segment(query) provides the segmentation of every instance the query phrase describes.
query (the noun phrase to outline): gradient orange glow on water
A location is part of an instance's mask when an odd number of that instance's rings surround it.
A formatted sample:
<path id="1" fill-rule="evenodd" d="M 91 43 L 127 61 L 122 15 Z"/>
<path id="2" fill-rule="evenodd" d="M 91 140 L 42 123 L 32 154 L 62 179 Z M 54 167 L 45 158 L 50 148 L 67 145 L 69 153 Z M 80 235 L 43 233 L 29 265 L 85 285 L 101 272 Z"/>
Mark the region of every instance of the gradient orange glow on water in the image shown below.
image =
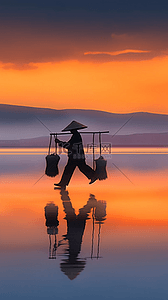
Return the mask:
<path id="1" fill-rule="evenodd" d="M 131 179 L 139 185 L 135 186 L 131 186 L 131 184 L 124 179 L 117 178 L 113 179 L 107 179 L 106 182 L 96 182 L 93 187 L 88 186 L 86 181 L 81 176 L 80 180 L 74 180 L 68 189 L 74 208 L 77 210 L 83 206 L 87 202 L 90 193 L 94 194 L 98 200 L 103 200 L 107 201 L 108 215 L 108 220 L 110 216 L 124 219 L 133 218 L 132 219 L 160 221 L 168 220 L 168 187 L 163 183 L 167 181 L 167 176 L 160 178 L 159 175 L 154 177 L 150 176 L 151 174 L 146 175 L 145 177 L 132 174 Z M 29 180 L 27 179 L 15 177 L 16 178 L 8 178 L 8 181 L 2 178 L 1 185 L 1 195 L 2 199 L 1 204 L 1 214 L 5 215 L 9 215 L 13 210 L 26 208 L 40 216 L 42 204 L 46 204 L 47 202 L 52 201 L 61 203 L 59 190 L 54 190 L 53 184 L 56 180 L 50 179 L 52 180 L 43 179 L 33 187 L 35 177 Z M 148 180 L 152 182 L 148 184 Z M 146 181 L 146 186 L 143 185 Z"/>
<path id="2" fill-rule="evenodd" d="M 127 169 L 122 170 L 131 179 L 132 183 L 130 182 L 116 170 L 108 169 L 108 179 L 104 181 L 98 181 L 92 185 L 88 185 L 88 180 L 78 171 L 76 171 L 68 188 L 70 198 L 73 206 L 76 212 L 87 203 L 90 193 L 95 195 L 97 200 L 105 200 L 107 203 L 107 217 L 102 229 L 103 234 L 102 241 L 107 248 L 112 241 L 119 248 L 124 242 L 125 247 L 133 247 L 133 244 L 141 246 L 148 242 L 149 237 L 154 240 L 159 237 L 163 244 L 167 241 L 168 223 L 168 170 L 166 169 L 155 172 L 147 170 L 143 172 Z M 35 184 L 41 175 L 39 172 L 32 174 L 30 173 L 2 175 L 0 183 L 1 193 L 1 209 L 0 213 L 1 219 L 1 236 L 3 248 L 14 249 L 19 247 L 28 249 L 35 247 L 41 247 L 49 241 L 46 232 L 44 213 L 44 207 L 48 202 L 53 201 L 59 208 L 59 235 L 65 234 L 66 230 L 66 222 L 63 218 L 65 217 L 59 190 L 54 190 L 53 183 L 59 181 L 59 175 L 55 178 L 42 177 L 40 181 Z M 90 235 L 92 221 L 88 219 L 85 234 L 85 248 L 90 244 Z M 113 232 L 113 238 L 110 237 Z"/>

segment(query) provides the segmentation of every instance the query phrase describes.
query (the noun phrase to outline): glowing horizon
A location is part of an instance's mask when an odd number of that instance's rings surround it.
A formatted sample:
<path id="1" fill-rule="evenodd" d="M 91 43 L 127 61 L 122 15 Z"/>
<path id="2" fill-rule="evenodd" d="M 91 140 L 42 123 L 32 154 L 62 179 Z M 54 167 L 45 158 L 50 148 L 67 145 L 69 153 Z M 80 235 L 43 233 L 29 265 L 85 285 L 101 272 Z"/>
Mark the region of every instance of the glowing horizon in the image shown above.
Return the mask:
<path id="1" fill-rule="evenodd" d="M 7 70 L 2 63 L 0 69 L 1 83 L 2 85 L 0 93 L 1 103 L 5 104 L 18 105 L 59 109 L 86 109 L 106 111 L 116 113 L 126 113 L 143 111 L 148 112 L 163 113 L 168 114 L 168 104 L 167 100 L 168 88 L 167 70 L 168 66 L 168 55 L 150 60 L 142 61 L 135 61 L 96 63 L 90 62 L 69 61 L 53 63 L 42 63 L 30 64 L 32 68 L 24 70 L 9 69 L 9 64 Z"/>

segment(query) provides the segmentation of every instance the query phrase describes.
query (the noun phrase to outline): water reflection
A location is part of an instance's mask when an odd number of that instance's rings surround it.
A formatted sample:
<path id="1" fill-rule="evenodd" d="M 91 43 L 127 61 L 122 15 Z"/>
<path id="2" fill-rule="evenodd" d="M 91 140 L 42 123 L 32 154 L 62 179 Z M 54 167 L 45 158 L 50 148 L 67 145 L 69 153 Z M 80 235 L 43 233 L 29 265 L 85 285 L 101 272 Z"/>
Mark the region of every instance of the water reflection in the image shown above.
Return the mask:
<path id="1" fill-rule="evenodd" d="M 58 233 L 58 228 L 59 222 L 57 218 L 58 218 L 58 206 L 57 206 L 52 202 L 49 203 L 48 202 L 44 209 L 45 211 L 45 217 L 46 221 L 45 225 L 47 226 L 47 233 L 49 236 L 49 259 L 56 259 L 56 255 L 57 243 L 56 236 Z"/>
<path id="2" fill-rule="evenodd" d="M 65 243 L 69 249 L 69 240 L 63 240 L 59 248 L 59 241 L 63 239 L 62 235 L 68 233 L 67 220 L 62 219 L 67 215 L 63 211 L 62 201 L 60 197 L 60 190 L 55 191 L 51 188 L 55 180 L 44 176 L 37 185 L 33 186 L 34 182 L 41 176 L 44 166 L 40 164 L 43 158 L 39 155 L 23 155 L 13 156 L 1 155 L 1 200 L 1 232 L 1 292 L 3 300 L 17 299 L 32 300 L 50 297 L 50 300 L 57 298 L 65 300 L 69 297 L 73 299 L 90 299 L 93 293 L 96 299 L 110 299 L 111 295 L 116 299 L 131 299 L 141 300 L 146 295 L 145 300 L 157 299 L 162 300 L 167 299 L 168 237 L 168 185 L 167 181 L 168 175 L 168 162 L 167 155 L 113 155 L 112 159 L 108 159 L 108 181 L 99 181 L 90 186 L 83 174 L 77 171 L 72 180 L 69 195 L 73 209 L 82 208 L 87 202 L 90 192 L 95 195 L 96 201 L 105 199 L 108 203 L 108 217 L 103 226 L 101 222 L 104 217 L 95 209 L 92 218 L 93 207 L 87 218 L 77 260 L 85 263 L 84 268 L 72 282 L 65 273 L 61 271 L 60 264 L 70 256 L 69 251 L 65 253 Z M 47 234 L 52 226 L 46 227 L 43 209 L 51 199 L 59 207 L 58 214 L 59 225 L 54 224 L 58 231 L 53 232 L 56 236 Z M 113 165 L 115 163 L 134 182 L 134 186 L 128 183 Z M 56 249 L 56 259 L 48 259 L 48 248 L 51 236 L 52 241 L 51 252 Z M 64 154 L 60 163 L 61 174 L 67 158 Z M 98 253 L 98 238 L 99 222 L 100 224 L 100 240 Z M 93 253 L 91 253 L 92 245 L 92 232 L 94 245 Z M 97 260 L 97 256 L 104 257 Z M 80 211 L 76 210 L 77 216 Z"/>
<path id="3" fill-rule="evenodd" d="M 63 239 L 68 241 L 68 247 L 65 251 L 65 254 L 68 254 L 68 258 L 62 260 L 61 265 L 60 263 L 61 271 L 65 273 L 64 274 L 68 276 L 68 278 L 72 280 L 77 277 L 80 273 L 85 267 L 86 261 L 86 259 L 79 259 L 78 256 L 81 250 L 82 238 L 84 233 L 86 222 L 86 221 L 91 210 L 93 208 L 96 206 L 96 200 L 93 194 L 91 196 L 84 207 L 79 210 L 79 214 L 77 216 L 76 214 L 69 197 L 68 192 L 69 191 L 64 191 L 62 190 L 60 194 L 61 194 L 62 203 L 64 208 L 65 216 L 66 214 L 65 218 L 67 221 L 67 234 L 63 237 L 65 238 Z"/>
<path id="4" fill-rule="evenodd" d="M 83 207 L 79 209 L 79 213 L 76 214 L 70 199 L 69 194 L 67 190 L 61 190 L 60 193 L 63 206 L 65 214 L 65 219 L 67 223 L 67 232 L 57 243 L 56 234 L 58 234 L 58 228 L 59 222 L 57 218 L 58 216 L 58 206 L 51 202 L 45 206 L 45 216 L 46 220 L 47 232 L 49 235 L 49 259 L 56 258 L 56 251 L 58 247 L 67 245 L 62 256 L 65 257 L 61 259 L 60 268 L 63 273 L 71 280 L 75 279 L 85 268 L 87 259 L 89 258 L 93 259 L 94 258 L 98 259 L 100 250 L 100 240 L 101 226 L 104 222 L 106 218 L 106 201 L 100 200 L 98 201 L 95 197 L 95 195 L 91 194 L 87 202 Z M 82 241 L 86 225 L 86 221 L 92 218 L 92 227 L 91 252 L 90 256 L 82 258 L 78 257 L 81 251 Z M 97 251 L 96 257 L 93 254 L 94 246 L 95 228 L 96 223 L 98 226 Z M 90 218 L 88 214 L 92 213 Z M 53 236 L 55 238 L 52 240 Z"/>
<path id="5" fill-rule="evenodd" d="M 94 224 L 94 220 L 96 220 L 96 224 L 100 225 L 99 226 L 98 233 L 98 237 L 97 254 L 97 259 L 99 258 L 100 246 L 100 238 L 101 230 L 101 226 L 104 222 L 106 219 L 106 201 L 100 200 L 98 202 L 97 200 L 97 204 L 95 210 L 94 212 L 93 210 L 93 226 Z M 93 255 L 93 251 L 92 249 L 91 258 Z M 93 237 L 94 239 L 94 231 L 92 235 Z M 92 244 L 93 245 L 94 245 L 93 241 Z M 94 226 L 93 227 L 94 229 Z"/>

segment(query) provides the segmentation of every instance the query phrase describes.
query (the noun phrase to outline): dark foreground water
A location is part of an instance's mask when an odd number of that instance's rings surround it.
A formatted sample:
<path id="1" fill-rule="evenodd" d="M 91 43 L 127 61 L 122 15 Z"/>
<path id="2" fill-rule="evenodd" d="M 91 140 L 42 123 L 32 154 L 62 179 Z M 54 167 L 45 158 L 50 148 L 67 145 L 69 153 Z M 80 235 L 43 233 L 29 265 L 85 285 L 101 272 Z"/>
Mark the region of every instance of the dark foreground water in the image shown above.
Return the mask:
<path id="1" fill-rule="evenodd" d="M 43 176 L 45 165 L 45 151 L 36 149 L 31 152 L 17 149 L 14 151 L 0 151 L 0 188 L 1 192 L 0 229 L 1 248 L 0 253 L 1 262 L 0 275 L 0 295 L 3 300 L 15 299 L 19 300 L 56 299 L 126 299 L 164 300 L 168 298 L 168 155 L 166 149 L 116 149 L 112 155 L 106 155 L 108 170 L 108 179 L 89 185 L 87 178 L 76 169 L 67 191 L 54 190 L 54 182 L 58 182 L 67 158 L 63 154 L 59 164 L 60 174 L 54 178 Z M 91 166 L 91 158 L 88 154 L 87 161 Z M 46 217 L 44 210 L 46 206 Z"/>

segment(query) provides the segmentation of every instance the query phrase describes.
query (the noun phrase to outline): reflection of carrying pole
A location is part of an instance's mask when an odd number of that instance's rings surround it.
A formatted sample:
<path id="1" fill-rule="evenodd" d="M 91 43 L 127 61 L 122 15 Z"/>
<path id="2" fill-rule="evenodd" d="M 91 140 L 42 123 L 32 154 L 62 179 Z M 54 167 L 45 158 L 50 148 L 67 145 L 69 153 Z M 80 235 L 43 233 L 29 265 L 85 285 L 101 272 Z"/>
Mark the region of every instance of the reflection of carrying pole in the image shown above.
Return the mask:
<path id="1" fill-rule="evenodd" d="M 94 229 L 95 225 L 94 227 L 94 221 L 95 217 L 94 216 L 95 212 L 95 208 L 93 206 L 92 215 L 93 222 L 92 225 L 93 225 L 92 230 L 92 240 L 91 253 L 91 260 L 93 257 L 94 243 L 94 231 L 95 227 Z"/>
<path id="2" fill-rule="evenodd" d="M 54 244 L 52 249 L 52 236 L 53 235 L 49 234 L 49 259 L 56 259 L 56 253 L 57 245 L 56 234 L 54 234 Z"/>
<path id="3" fill-rule="evenodd" d="M 51 239 L 51 235 L 49 235 L 49 260 L 51 257 L 51 246 L 52 244 Z"/>
<path id="4" fill-rule="evenodd" d="M 56 233 L 55 235 L 55 241 L 52 252 L 52 258 L 56 259 L 56 252 L 57 246 Z"/>
<path id="5" fill-rule="evenodd" d="M 97 252 L 97 260 L 99 257 L 100 243 L 100 234 L 101 228 L 101 224 L 99 221 L 99 228 L 98 235 L 98 239 Z"/>

